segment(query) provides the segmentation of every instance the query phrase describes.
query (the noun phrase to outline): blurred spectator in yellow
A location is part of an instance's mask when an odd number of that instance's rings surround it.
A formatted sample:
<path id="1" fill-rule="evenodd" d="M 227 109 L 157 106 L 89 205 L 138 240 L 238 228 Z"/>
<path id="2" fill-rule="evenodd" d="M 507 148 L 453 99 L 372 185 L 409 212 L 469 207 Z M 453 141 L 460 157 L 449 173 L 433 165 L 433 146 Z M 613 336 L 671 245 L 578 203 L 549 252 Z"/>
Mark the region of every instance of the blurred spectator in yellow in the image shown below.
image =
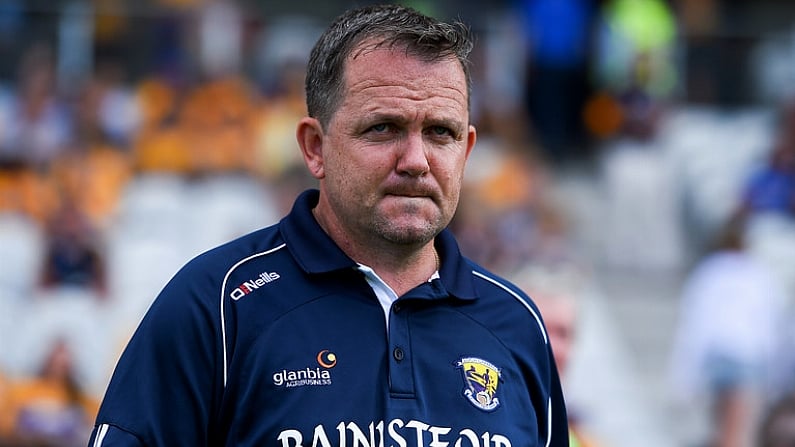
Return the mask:
<path id="1" fill-rule="evenodd" d="M 254 92 L 246 79 L 236 75 L 228 75 L 199 84 L 194 87 L 181 105 L 176 125 L 185 141 L 191 158 L 191 170 L 196 174 L 239 172 L 250 169 L 252 156 L 251 118 L 253 109 Z"/>
<path id="2" fill-rule="evenodd" d="M 141 172 L 162 172 L 184 175 L 201 175 L 226 173 L 257 172 L 257 164 L 254 155 L 255 104 L 258 96 L 245 77 L 231 74 L 198 83 L 182 92 L 161 78 L 153 77 L 141 83 L 138 90 L 142 113 L 141 129 L 133 145 L 134 166 Z"/>
<path id="3" fill-rule="evenodd" d="M 6 433 L 4 428 L 6 424 L 5 420 L 10 411 L 9 406 L 9 395 L 10 383 L 8 379 L 4 374 L 2 370 L 0 370 L 0 447 L 11 447 L 11 441 L 9 434 Z"/>
<path id="4" fill-rule="evenodd" d="M 9 385 L 5 407 L 0 416 L 0 439 L 5 439 L 8 444 L 19 447 L 33 446 L 40 447 L 69 447 L 84 446 L 89 435 L 93 419 L 98 409 L 98 403 L 84 392 L 74 375 L 72 354 L 68 345 L 64 340 L 56 339 L 53 344 L 40 372 L 33 377 L 14 380 Z"/>
<path id="5" fill-rule="evenodd" d="M 179 104 L 180 92 L 165 79 L 158 76 L 151 76 L 140 83 L 137 90 L 137 95 L 141 110 L 140 130 L 132 142 L 133 167 L 140 172 L 162 172 L 187 174 L 192 170 L 192 163 L 190 150 L 181 131 L 176 126 Z"/>
<path id="6" fill-rule="evenodd" d="M 787 299 L 777 279 L 767 267 L 748 253 L 745 244 L 745 221 L 739 218 L 728 221 L 718 237 L 714 250 L 703 257 L 690 273 L 683 287 L 678 326 L 674 334 L 673 354 L 671 358 L 672 387 L 675 394 L 675 405 L 687 415 L 687 421 L 703 420 L 703 427 L 693 427 L 693 436 L 706 438 L 693 441 L 716 447 L 744 447 L 750 445 L 759 412 L 772 391 L 767 389 L 776 374 L 776 355 L 784 329 Z"/>
<path id="7" fill-rule="evenodd" d="M 5 160 L 0 162 L 0 212 L 9 213 L 18 213 L 33 219 L 42 224 L 57 202 L 57 190 L 49 177 L 32 169 L 29 165 L 21 161 Z"/>
<path id="8" fill-rule="evenodd" d="M 114 123 L 106 116 L 110 113 L 121 115 L 136 113 L 123 110 L 134 107 L 131 100 L 113 96 L 123 96 L 114 78 L 121 75 L 104 73 L 86 81 L 74 101 L 74 137 L 61 154 L 53 160 L 50 175 L 61 196 L 67 196 L 92 220 L 92 224 L 100 228 L 105 228 L 111 224 L 122 190 L 131 176 L 131 164 L 126 146 L 130 131 L 134 126 L 135 118 L 115 117 L 118 122 Z M 116 70 L 109 66 L 103 70 Z M 109 101 L 118 103 L 113 106 Z"/>
<path id="9" fill-rule="evenodd" d="M 69 150 L 54 162 L 50 176 L 62 196 L 68 196 L 98 230 L 106 229 L 112 225 L 112 221 L 118 211 L 119 200 L 127 183 L 133 175 L 131 164 L 128 154 L 115 147 L 100 142 L 89 146 L 71 146 Z"/>
<path id="10" fill-rule="evenodd" d="M 0 368 L 0 415 L 7 414 L 6 406 L 8 405 L 9 397 L 9 393 L 10 383 L 3 370 Z"/>
<path id="11" fill-rule="evenodd" d="M 140 81 L 136 90 L 137 101 L 140 107 L 140 127 L 142 131 L 154 130 L 169 123 L 174 121 L 178 107 L 179 93 L 175 87 L 163 77 L 154 74 Z"/>
<path id="12" fill-rule="evenodd" d="M 288 61 L 282 64 L 276 86 L 270 89 L 264 96 L 261 101 L 255 118 L 254 139 L 255 152 L 254 157 L 258 173 L 268 180 L 276 181 L 285 172 L 291 171 L 296 166 L 303 168 L 303 162 L 295 137 L 294 122 L 306 114 L 306 108 L 304 94 L 304 63 L 300 61 Z"/>

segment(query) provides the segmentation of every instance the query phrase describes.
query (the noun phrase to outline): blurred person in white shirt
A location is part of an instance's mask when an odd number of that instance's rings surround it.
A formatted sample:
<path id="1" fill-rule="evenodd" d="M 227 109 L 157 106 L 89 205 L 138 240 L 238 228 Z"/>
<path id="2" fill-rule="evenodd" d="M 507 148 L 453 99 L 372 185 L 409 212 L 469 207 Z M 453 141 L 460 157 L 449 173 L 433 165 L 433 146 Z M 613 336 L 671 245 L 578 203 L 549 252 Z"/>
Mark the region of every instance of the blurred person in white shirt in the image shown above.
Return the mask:
<path id="1" fill-rule="evenodd" d="M 672 385 L 678 405 L 692 416 L 702 415 L 705 422 L 694 436 L 706 438 L 699 441 L 714 447 L 749 447 L 760 413 L 767 400 L 773 398 L 773 380 L 778 366 L 776 358 L 783 330 L 783 318 L 786 308 L 786 296 L 776 278 L 765 265 L 746 251 L 744 237 L 745 227 L 743 219 L 730 219 L 716 239 L 716 247 L 698 262 L 687 277 L 682 291 L 678 326 L 675 333 L 671 363 Z"/>

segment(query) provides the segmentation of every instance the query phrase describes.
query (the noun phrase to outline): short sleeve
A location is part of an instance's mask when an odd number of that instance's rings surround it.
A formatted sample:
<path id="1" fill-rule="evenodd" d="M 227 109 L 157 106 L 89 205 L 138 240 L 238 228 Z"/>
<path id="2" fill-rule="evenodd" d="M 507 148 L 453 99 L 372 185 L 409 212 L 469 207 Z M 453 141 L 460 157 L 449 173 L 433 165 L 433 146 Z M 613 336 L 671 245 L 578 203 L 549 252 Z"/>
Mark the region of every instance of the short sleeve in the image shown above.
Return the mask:
<path id="1" fill-rule="evenodd" d="M 115 426 L 107 424 L 100 424 L 95 426 L 88 443 L 88 447 L 146 447 L 136 436 Z"/>

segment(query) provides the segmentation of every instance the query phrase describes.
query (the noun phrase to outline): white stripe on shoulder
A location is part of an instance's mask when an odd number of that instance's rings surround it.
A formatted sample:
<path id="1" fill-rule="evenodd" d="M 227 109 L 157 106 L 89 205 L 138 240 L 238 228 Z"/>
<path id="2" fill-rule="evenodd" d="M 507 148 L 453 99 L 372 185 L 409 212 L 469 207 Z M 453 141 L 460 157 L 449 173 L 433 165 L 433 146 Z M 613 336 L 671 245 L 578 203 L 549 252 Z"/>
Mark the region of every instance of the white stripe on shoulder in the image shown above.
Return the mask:
<path id="1" fill-rule="evenodd" d="M 223 381 L 224 387 L 226 386 L 228 370 L 226 337 L 224 298 L 228 279 L 234 270 L 244 263 L 252 259 L 262 256 L 270 254 L 283 248 L 287 245 L 283 243 L 280 245 L 267 251 L 256 253 L 254 254 L 242 259 L 233 265 L 227 272 L 224 277 L 222 284 L 220 298 L 220 319 L 222 336 L 223 352 Z"/>
<path id="2" fill-rule="evenodd" d="M 548 344 L 548 339 L 546 331 L 539 316 L 529 303 L 518 294 L 501 282 L 491 277 L 477 271 L 472 271 L 473 274 L 501 288 L 507 292 L 523 305 L 532 315 L 536 321 L 543 337 L 545 344 Z"/>
<path id="3" fill-rule="evenodd" d="M 103 443 L 105 437 L 107 433 L 109 428 L 109 424 L 102 424 L 98 427 L 96 436 L 93 445 L 93 447 L 101 447 Z"/>

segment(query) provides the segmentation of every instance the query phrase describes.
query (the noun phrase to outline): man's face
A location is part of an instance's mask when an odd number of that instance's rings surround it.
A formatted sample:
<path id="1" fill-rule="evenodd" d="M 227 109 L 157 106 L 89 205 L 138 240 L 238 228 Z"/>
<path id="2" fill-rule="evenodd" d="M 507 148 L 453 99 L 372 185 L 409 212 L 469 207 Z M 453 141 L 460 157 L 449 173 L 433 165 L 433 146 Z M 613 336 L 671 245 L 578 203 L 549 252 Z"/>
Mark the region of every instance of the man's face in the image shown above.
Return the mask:
<path id="1" fill-rule="evenodd" d="M 469 125 L 467 103 L 467 85 L 463 70 L 456 58 L 430 63 L 408 56 L 404 50 L 383 48 L 355 53 L 347 61 L 345 75 L 345 91 L 342 103 L 329 122 L 322 139 L 322 166 L 313 172 L 320 179 L 321 201 L 317 209 L 326 221 L 360 243 L 383 241 L 400 244 L 421 244 L 429 241 L 450 222 L 457 206 L 466 160 L 475 142 L 475 128 Z"/>
<path id="2" fill-rule="evenodd" d="M 574 348 L 575 341 L 576 311 L 575 305 L 571 298 L 560 296 L 555 296 L 533 295 L 542 313 L 557 367 L 561 374 L 565 373 L 568 367 L 571 354 Z M 532 293 L 532 289 L 528 289 Z"/>

